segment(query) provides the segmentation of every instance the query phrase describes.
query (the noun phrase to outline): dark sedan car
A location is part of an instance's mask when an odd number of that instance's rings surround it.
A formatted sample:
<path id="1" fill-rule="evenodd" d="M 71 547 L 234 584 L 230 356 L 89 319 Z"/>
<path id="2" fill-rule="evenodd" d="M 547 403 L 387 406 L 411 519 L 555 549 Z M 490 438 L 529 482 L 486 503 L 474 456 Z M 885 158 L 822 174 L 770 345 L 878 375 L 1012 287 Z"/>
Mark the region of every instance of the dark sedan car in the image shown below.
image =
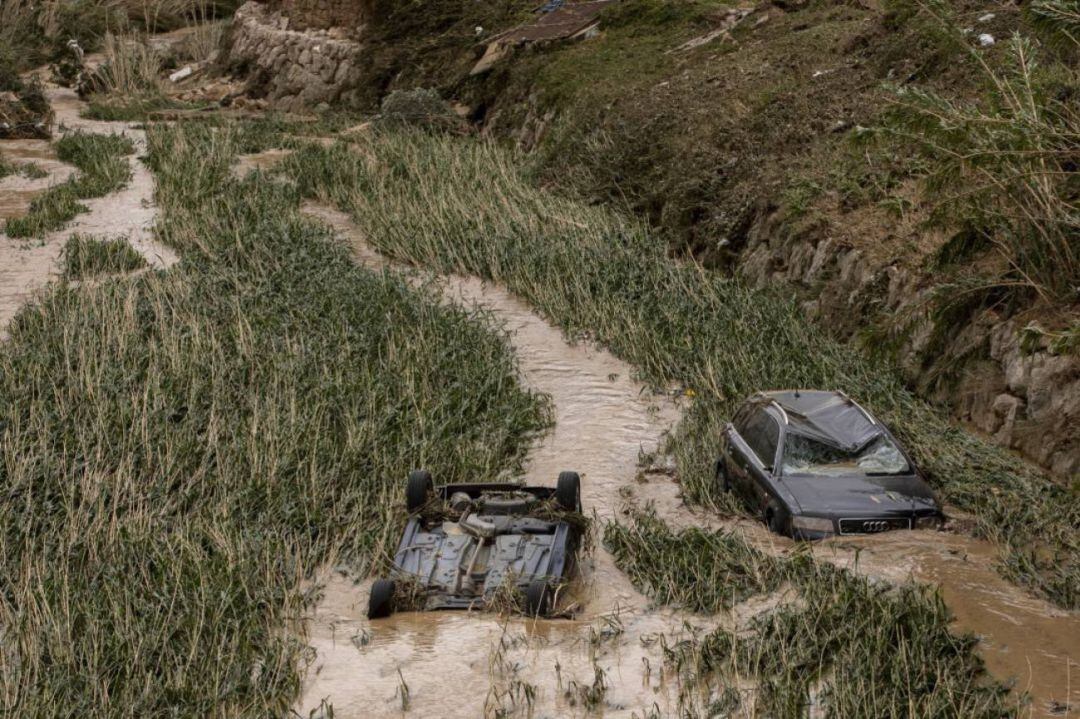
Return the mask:
<path id="1" fill-rule="evenodd" d="M 733 491 L 764 519 L 772 531 L 799 539 L 818 539 L 834 535 L 867 534 L 899 529 L 940 528 L 944 518 L 935 496 L 907 454 L 884 425 L 841 391 L 791 390 L 756 394 L 742 404 L 724 431 L 722 452 L 717 464 L 717 477 L 724 491 Z"/>

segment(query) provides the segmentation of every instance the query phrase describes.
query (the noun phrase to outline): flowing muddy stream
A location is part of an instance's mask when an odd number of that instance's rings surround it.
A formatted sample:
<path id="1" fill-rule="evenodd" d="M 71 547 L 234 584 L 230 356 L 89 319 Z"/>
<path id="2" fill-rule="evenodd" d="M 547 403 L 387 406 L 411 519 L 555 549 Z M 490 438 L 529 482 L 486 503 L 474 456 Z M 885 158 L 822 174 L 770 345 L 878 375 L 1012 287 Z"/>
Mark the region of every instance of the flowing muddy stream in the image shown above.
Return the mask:
<path id="1" fill-rule="evenodd" d="M 369 580 L 358 584 L 339 575 L 328 576 L 325 597 L 310 622 L 310 642 L 316 652 L 299 710 L 305 716 L 326 700 L 340 717 L 424 715 L 473 717 L 502 708 L 522 710 L 521 681 L 534 685 L 536 714 L 565 716 L 586 713 L 572 682 L 589 687 L 601 675 L 608 691 L 595 711 L 607 716 L 643 716 L 653 706 L 664 716 L 677 712 L 678 689 L 675 679 L 659 671 L 663 655 L 655 645 L 661 632 L 671 639 L 686 631 L 685 621 L 702 628 L 731 618 L 709 618 L 650 608 L 600 545 L 583 567 L 583 579 L 575 594 L 581 610 L 574 621 L 535 621 L 476 613 L 403 613 L 371 623 L 365 617 Z M 584 506 L 601 520 L 612 518 L 628 502 L 652 502 L 669 524 L 721 526 L 741 532 L 761 548 L 776 553 L 792 545 L 747 520 L 720 520 L 694 514 L 680 502 L 676 484 L 663 476 L 644 483 L 634 481 L 639 451 L 653 449 L 679 416 L 671 399 L 653 395 L 631 378 L 632 368 L 612 355 L 587 344 L 569 345 L 559 330 L 538 317 L 521 299 L 474 278 L 444 277 L 448 297 L 484 306 L 507 325 L 527 385 L 552 397 L 557 426 L 532 453 L 526 476 L 530 483 L 551 483 L 562 468 L 582 471 Z M 1017 689 L 1033 695 L 1026 716 L 1069 716 L 1080 706 L 1080 618 L 1023 593 L 994 572 L 994 547 L 967 536 L 933 532 L 899 532 L 872 537 L 839 538 L 816 545 L 815 556 L 891 582 L 917 580 L 936 584 L 956 618 L 955 628 L 982 636 L 980 651 L 997 678 L 1016 678 Z M 350 241 L 362 263 L 383 268 L 387 261 L 366 245 L 360 232 L 343 213 L 320 206 L 305 208 Z M 761 610 L 767 603 L 759 598 L 735 609 L 736 620 Z M 254 157 L 247 161 L 251 167 L 265 166 L 272 158 Z M 752 712 L 750 701 L 740 711 Z"/>
<path id="2" fill-rule="evenodd" d="M 56 127 L 102 133 L 124 132 L 135 143 L 136 153 L 128 158 L 132 171 L 132 179 L 124 190 L 103 197 L 81 201 L 90 209 L 64 227 L 39 238 L 12 239 L 0 230 L 0 340 L 5 336 L 7 324 L 18 310 L 38 290 L 59 274 L 58 261 L 64 244 L 73 232 L 112 237 L 123 236 L 152 266 L 167 267 L 177 260 L 176 254 L 155 240 L 152 231 L 154 216 L 152 175 L 138 158 L 145 150 L 145 133 L 128 124 L 87 120 L 78 116 L 84 105 L 72 89 L 50 87 L 45 91 L 56 114 Z M 32 199 L 51 185 L 66 179 L 72 168 L 57 161 L 50 145 L 44 141 L 0 141 L 0 151 L 10 160 L 35 162 L 51 174 L 43 180 L 28 180 L 21 177 L 7 177 L 0 185 L 0 220 L 23 214 Z"/>
<path id="3" fill-rule="evenodd" d="M 304 717 L 325 698 L 339 717 L 387 716 L 402 713 L 402 686 L 407 684 L 410 715 L 478 717 L 500 705 L 493 693 L 512 692 L 525 681 L 537 688 L 536 703 L 563 716 L 582 711 L 575 693 L 565 696 L 572 682 L 591 687 L 600 669 L 607 687 L 604 715 L 625 716 L 657 704 L 665 714 L 675 710 L 673 685 L 661 683 L 657 653 L 650 644 L 661 633 L 676 635 L 689 615 L 649 610 L 648 602 L 616 567 L 610 555 L 599 547 L 583 562 L 582 577 L 572 597 L 581 607 L 577 620 L 536 621 L 484 613 L 401 613 L 373 623 L 365 618 L 370 582 L 355 583 L 335 575 L 311 624 L 309 640 L 317 653 L 299 710 Z M 525 303 L 496 287 L 468 278 L 446 278 L 447 293 L 452 297 L 489 308 L 510 330 L 526 384 L 553 397 L 556 425 L 531 454 L 525 477 L 528 483 L 553 485 L 560 470 L 571 469 L 581 472 L 583 505 L 601 521 L 613 517 L 630 489 L 640 502 L 656 498 L 664 506 L 677 506 L 677 485 L 667 479 L 639 484 L 633 483 L 640 451 L 652 451 L 678 415 L 671 399 L 651 394 L 630 378 L 631 368 L 608 353 L 583 345 L 569 346 L 558 330 L 536 316 Z M 322 208 L 308 210 L 349 237 L 364 263 L 379 266 L 382 261 L 365 246 L 345 215 Z M 700 626 L 711 623 L 705 618 L 695 619 Z M 512 695 L 501 704 L 509 709 Z"/>

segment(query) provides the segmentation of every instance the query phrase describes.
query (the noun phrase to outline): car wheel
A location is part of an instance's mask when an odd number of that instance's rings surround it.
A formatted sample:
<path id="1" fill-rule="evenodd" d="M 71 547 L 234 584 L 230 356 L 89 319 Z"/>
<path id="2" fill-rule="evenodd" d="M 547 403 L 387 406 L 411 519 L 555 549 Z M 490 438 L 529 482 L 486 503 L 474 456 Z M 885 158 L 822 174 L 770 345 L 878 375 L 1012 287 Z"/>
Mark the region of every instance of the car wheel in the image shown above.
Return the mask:
<path id="1" fill-rule="evenodd" d="M 582 508 L 580 494 L 580 476 L 577 472 L 565 471 L 559 474 L 555 496 L 558 503 L 564 510 L 580 512 Z"/>
<path id="2" fill-rule="evenodd" d="M 723 459 L 718 459 L 716 465 L 716 478 L 722 493 L 730 493 L 732 490 L 730 479 Z"/>
<path id="3" fill-rule="evenodd" d="M 430 472 L 422 470 L 415 470 L 409 473 L 406 491 L 406 501 L 408 512 L 412 514 L 418 512 L 429 502 L 434 490 L 433 480 Z"/>
<path id="4" fill-rule="evenodd" d="M 393 603 L 395 588 L 395 581 L 387 579 L 377 579 L 373 585 L 369 596 L 368 619 L 375 619 L 387 617 L 393 612 Z"/>
<path id="5" fill-rule="evenodd" d="M 527 616 L 542 617 L 546 617 L 550 615 L 552 608 L 552 594 L 549 586 L 547 582 L 543 580 L 534 580 L 527 588 L 525 594 L 525 608 Z"/>
<path id="6" fill-rule="evenodd" d="M 780 508 L 772 505 L 766 510 L 765 517 L 765 521 L 770 531 L 776 534 L 784 536 L 788 534 L 788 521 L 787 512 Z"/>

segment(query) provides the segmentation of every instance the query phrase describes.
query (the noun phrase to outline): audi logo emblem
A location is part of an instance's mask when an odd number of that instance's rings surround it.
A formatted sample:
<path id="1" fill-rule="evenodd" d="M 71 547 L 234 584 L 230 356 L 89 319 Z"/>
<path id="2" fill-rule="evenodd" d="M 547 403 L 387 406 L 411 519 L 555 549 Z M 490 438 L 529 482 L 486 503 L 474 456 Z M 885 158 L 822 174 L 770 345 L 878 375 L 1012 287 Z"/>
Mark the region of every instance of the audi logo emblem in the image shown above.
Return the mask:
<path id="1" fill-rule="evenodd" d="M 889 523 L 886 521 L 864 521 L 862 527 L 864 532 L 869 533 L 873 533 L 885 531 L 889 530 Z"/>

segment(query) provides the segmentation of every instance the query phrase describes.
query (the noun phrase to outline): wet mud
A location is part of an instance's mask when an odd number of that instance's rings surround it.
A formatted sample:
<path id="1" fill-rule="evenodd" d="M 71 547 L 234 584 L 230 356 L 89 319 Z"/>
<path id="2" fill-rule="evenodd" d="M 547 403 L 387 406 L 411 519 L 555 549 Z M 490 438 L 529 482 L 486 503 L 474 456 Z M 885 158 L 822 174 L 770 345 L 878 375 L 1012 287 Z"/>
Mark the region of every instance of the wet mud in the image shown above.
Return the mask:
<path id="1" fill-rule="evenodd" d="M 49 186 L 66 181 L 75 169 L 58 160 L 51 142 L 47 140 L 0 140 L 0 154 L 5 160 L 19 164 L 32 163 L 48 174 L 40 178 L 28 178 L 16 173 L 0 180 L 0 227 L 3 220 L 24 215 L 34 198 L 44 192 Z"/>
<path id="2" fill-rule="evenodd" d="M 601 545 L 586 560 L 573 598 L 581 605 L 575 620 L 532 620 L 481 613 L 404 613 L 370 623 L 365 616 L 370 581 L 356 582 L 341 575 L 326 576 L 325 597 L 309 622 L 309 640 L 316 653 L 298 710 L 305 717 L 325 700 L 339 717 L 435 715 L 469 717 L 495 714 L 500 709 L 523 716 L 642 715 L 654 708 L 664 717 L 678 712 L 678 682 L 661 672 L 660 634 L 670 642 L 691 626 L 706 630 L 720 621 L 729 625 L 769 604 L 759 598 L 735 609 L 731 617 L 702 617 L 653 608 L 616 567 Z M 448 298 L 486 307 L 507 326 L 527 385 L 552 396 L 557 426 L 532 452 L 526 480 L 551 484 L 561 469 L 582 471 L 584 507 L 601 521 L 615 516 L 628 503 L 652 503 L 670 524 L 724 527 L 740 532 L 760 548 L 775 554 L 794 546 L 750 520 L 722 520 L 691 511 L 681 502 L 677 483 L 662 475 L 649 475 L 647 483 L 637 482 L 639 453 L 653 450 L 680 415 L 671 397 L 653 395 L 631 378 L 632 367 L 590 344 L 568 344 L 560 331 L 535 315 L 520 298 L 473 278 L 443 278 Z M 955 630 L 975 632 L 981 639 L 980 652 L 994 676 L 1016 680 L 1016 688 L 1033 696 L 1023 716 L 1061 716 L 1061 706 L 1080 707 L 1080 617 L 1025 594 L 995 573 L 993 546 L 970 537 L 939 532 L 899 532 L 871 537 L 839 538 L 815 545 L 816 557 L 889 582 L 921 581 L 936 584 L 955 617 Z M 350 242 L 359 261 L 374 267 L 387 266 L 345 214 L 314 204 L 304 208 Z M 600 675 L 608 690 L 598 706 L 590 709 L 583 704 L 581 686 L 592 686 Z M 531 701 L 512 701 L 524 681 L 535 688 Z M 752 712 L 752 700 L 741 711 Z"/>
<path id="3" fill-rule="evenodd" d="M 46 92 L 56 114 L 57 127 L 103 133 L 122 132 L 133 140 L 137 152 L 128 158 L 134 175 L 125 189 L 107 196 L 83 201 L 90 211 L 79 215 L 68 225 L 41 238 L 10 239 L 0 230 L 0 340 L 6 335 L 6 326 L 13 316 L 35 293 L 60 274 L 59 261 L 63 245 L 73 233 L 113 237 L 123 236 L 154 267 L 167 267 L 179 259 L 172 251 L 155 240 L 152 233 L 155 212 L 153 204 L 153 177 L 138 157 L 145 153 L 145 133 L 129 124 L 88 120 L 78 116 L 84 106 L 72 89 L 49 86 Z M 0 184 L 0 209 L 12 208 L 10 214 L 0 215 L 1 219 L 22 214 L 32 198 L 52 184 L 65 180 L 72 168 L 55 160 L 55 154 L 46 141 L 2 141 L 0 151 L 8 158 L 36 162 L 51 173 L 44 186 L 31 188 L 23 195 L 8 200 L 7 184 Z M 32 182 L 18 177 L 24 183 Z"/>

